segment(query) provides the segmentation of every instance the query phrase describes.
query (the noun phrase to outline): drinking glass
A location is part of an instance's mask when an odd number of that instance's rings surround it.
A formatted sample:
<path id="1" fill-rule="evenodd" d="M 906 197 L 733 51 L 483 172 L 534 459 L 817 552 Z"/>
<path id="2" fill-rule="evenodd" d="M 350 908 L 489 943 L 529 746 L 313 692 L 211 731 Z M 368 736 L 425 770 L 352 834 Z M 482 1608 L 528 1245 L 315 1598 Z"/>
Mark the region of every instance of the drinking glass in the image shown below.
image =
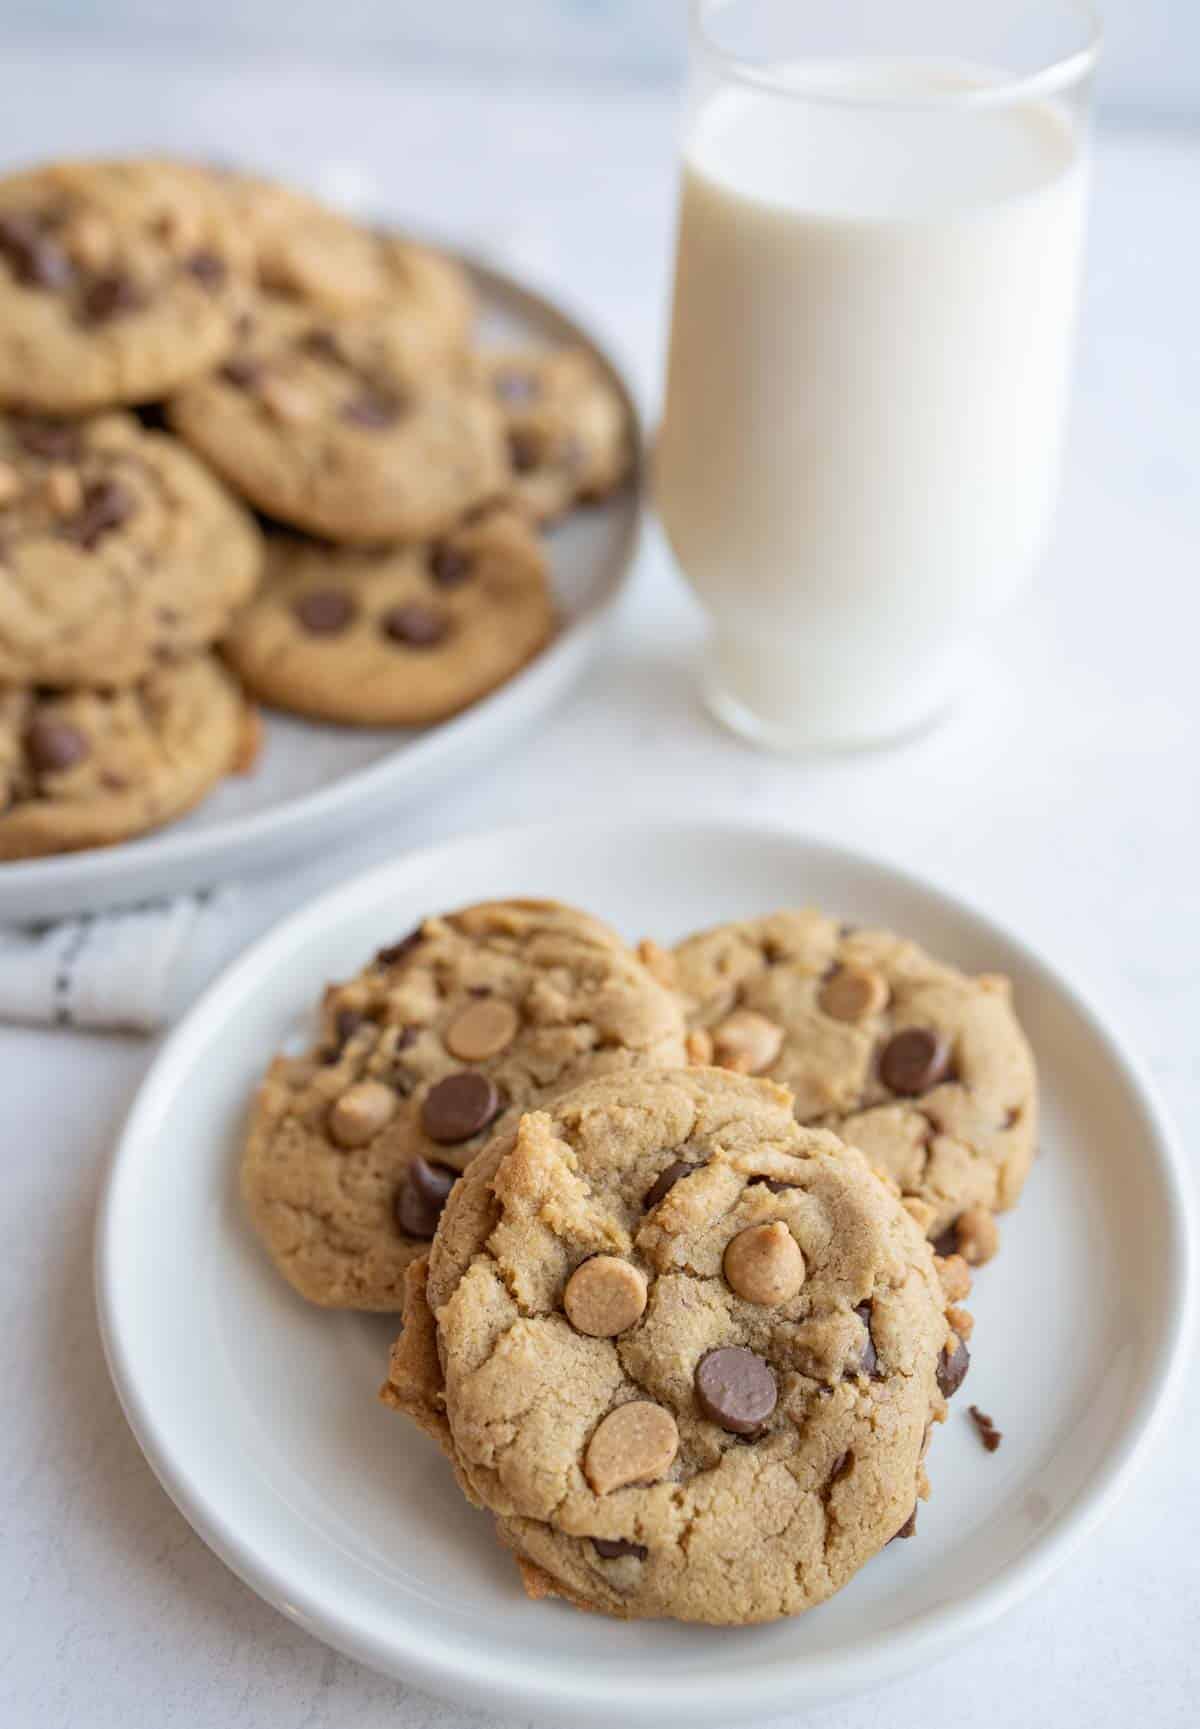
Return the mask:
<path id="1" fill-rule="evenodd" d="M 764 746 L 796 751 L 882 742 L 920 727 L 944 710 L 970 675 L 980 634 L 1035 571 L 1048 537 L 1059 469 L 1082 254 L 1092 76 L 1101 45 L 1096 15 L 1073 0 L 694 0 L 666 406 L 656 460 L 657 503 L 679 563 L 710 617 L 705 683 L 711 709 L 737 732 Z"/>

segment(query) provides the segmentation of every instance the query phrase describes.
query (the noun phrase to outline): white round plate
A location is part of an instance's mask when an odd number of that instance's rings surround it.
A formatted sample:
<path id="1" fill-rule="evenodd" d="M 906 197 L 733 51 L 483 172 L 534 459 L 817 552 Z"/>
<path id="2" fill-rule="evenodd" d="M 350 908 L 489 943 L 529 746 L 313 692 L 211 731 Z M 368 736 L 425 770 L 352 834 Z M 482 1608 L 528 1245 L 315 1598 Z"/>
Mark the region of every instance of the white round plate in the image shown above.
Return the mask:
<path id="1" fill-rule="evenodd" d="M 640 536 L 643 483 L 639 419 L 632 393 L 615 361 L 578 319 L 494 267 L 459 255 L 474 277 L 481 302 L 480 335 L 486 344 L 579 342 L 593 353 L 620 390 L 639 439 L 634 481 L 604 503 L 575 513 L 549 531 L 547 545 L 561 626 L 550 646 L 499 690 L 445 723 L 421 730 L 339 728 L 264 709 L 264 747 L 251 775 L 226 779 L 194 812 L 159 831 L 117 846 L 27 861 L 0 862 L 0 921 L 44 920 L 181 891 L 260 870 L 426 795 L 433 788 L 497 753 L 555 704 L 585 669 L 634 564 Z"/>
<path id="2" fill-rule="evenodd" d="M 204 1539 L 252 1587 L 297 1623 L 363 1662 L 468 1704 L 555 1721 L 587 1724 L 736 1721 L 846 1694 L 931 1659 L 979 1629 L 1041 1581 L 1102 1518 L 1139 1465 L 1182 1366 L 1189 1324 L 1191 1236 L 1181 1155 L 1144 1079 L 1103 1022 L 1043 959 L 950 895 L 867 858 L 780 832 L 689 822 L 526 829 L 470 838 L 400 860 L 343 886 L 276 928 L 210 989 L 166 1045 L 142 1088 L 115 1155 L 98 1221 L 97 1296 L 109 1364 L 131 1426 L 164 1486 Z M 795 1621 L 738 1631 L 616 1621 L 526 1599 L 487 1518 L 466 1505 L 434 1444 L 375 1402 L 394 1321 L 309 1308 L 275 1274 L 239 1216 L 235 1176 L 239 1130 L 255 1080 L 270 1053 L 308 1028 L 316 994 L 432 910 L 500 894 L 560 896 L 608 917 L 628 934 L 670 941 L 699 926 L 805 901 L 902 930 L 969 969 L 1009 972 L 1043 1073 L 1043 1145 L 1020 1208 L 1002 1221 L 1003 1252 L 977 1279 L 972 1374 L 931 1448 L 932 1501 L 921 1508 L 916 1539 L 888 1547 L 830 1602 Z M 973 1398 L 1004 1431 L 1002 1450 L 986 1455 L 964 1411 Z"/>

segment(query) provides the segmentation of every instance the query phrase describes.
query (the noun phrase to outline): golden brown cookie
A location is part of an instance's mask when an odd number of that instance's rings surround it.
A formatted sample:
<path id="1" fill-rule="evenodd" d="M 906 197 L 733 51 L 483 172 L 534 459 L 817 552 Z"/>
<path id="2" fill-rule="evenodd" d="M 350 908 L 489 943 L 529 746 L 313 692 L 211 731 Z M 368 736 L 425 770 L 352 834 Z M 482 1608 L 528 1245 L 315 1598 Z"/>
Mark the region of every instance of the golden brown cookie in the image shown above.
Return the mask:
<path id="1" fill-rule="evenodd" d="M 308 1055 L 274 1059 L 255 1101 L 242 1162 L 242 1191 L 249 1217 L 280 1272 L 309 1300 L 329 1307 L 399 1310 L 405 1266 L 428 1244 L 453 1181 L 484 1143 L 523 1109 L 586 1075 L 681 1060 L 683 1032 L 678 1006 L 610 929 L 587 914 L 546 901 L 490 902 L 426 921 L 351 980 L 328 990 L 322 1007 L 320 1036 Z"/>
<path id="2" fill-rule="evenodd" d="M 195 805 L 227 774 L 249 767 L 248 747 L 253 736 L 252 717 L 235 682 L 212 656 L 203 655 L 154 669 L 140 684 L 116 691 L 79 690 L 59 693 L 25 687 L 0 690 L 0 860 L 13 860 L 112 844 L 154 829 Z"/>
<path id="3" fill-rule="evenodd" d="M 633 461 L 633 439 L 626 405 L 615 384 L 585 348 L 567 347 L 557 350 L 524 349 L 488 352 L 479 357 L 484 376 L 505 417 L 513 498 L 538 521 L 549 521 L 565 513 L 575 502 L 603 499 L 626 479 Z"/>
<path id="4" fill-rule="evenodd" d="M 100 161 L 49 164 L 0 179 L 0 402 L 63 414 L 152 400 L 176 389 L 222 360 L 233 344 L 234 325 L 249 290 L 248 253 L 227 209 L 198 176 L 164 162 Z"/>
<path id="5" fill-rule="evenodd" d="M 330 539 L 361 544 L 441 534 L 474 507 L 500 495 L 508 479 L 500 411 L 464 365 L 430 364 L 424 356 L 414 357 L 403 324 L 374 309 L 328 316 L 279 299 L 260 299 L 240 328 L 237 351 L 222 368 L 177 395 L 167 408 L 178 433 L 255 506 L 289 525 Z"/>
<path id="6" fill-rule="evenodd" d="M 213 641 L 257 585 L 263 555 L 262 538 L 252 517 L 182 445 L 166 434 L 145 430 L 132 415 L 115 412 L 76 422 L 0 413 L 0 682 L 111 686 L 135 683 L 165 659 L 179 657 Z"/>
<path id="7" fill-rule="evenodd" d="M 997 1243 L 992 1213 L 1015 1205 L 1034 1156 L 1037 1125 L 1037 1086 L 1033 1056 L 1014 1013 L 1008 980 L 995 975 L 969 976 L 929 956 L 914 943 L 884 931 L 848 928 L 810 908 L 722 926 L 685 940 L 667 957 L 657 950 L 659 974 L 677 989 L 692 1031 L 694 1056 L 746 1072 L 766 1075 L 793 1091 L 798 1121 L 830 1127 L 857 1146 L 898 1184 L 914 1217 L 934 1239 L 957 1230 L 957 1247 L 975 1264 L 989 1258 Z"/>
<path id="8" fill-rule="evenodd" d="M 377 726 L 419 725 L 444 719 L 487 693 L 512 675 L 546 644 L 554 625 L 546 559 L 535 535 L 518 512 L 500 507 L 436 540 L 357 550 L 284 535 L 270 538 L 266 581 L 256 599 L 241 612 L 225 645 L 226 653 L 251 692 L 273 706 L 341 723 Z"/>
<path id="9" fill-rule="evenodd" d="M 893 1537 L 910 1533 L 917 1500 L 928 1492 L 922 1463 L 930 1432 L 966 1372 L 968 1355 L 929 1248 L 891 1188 L 834 1135 L 798 1126 L 784 1089 L 712 1069 L 618 1074 L 587 1082 L 521 1119 L 517 1133 L 498 1136 L 451 1192 L 425 1266 L 410 1269 L 404 1321 L 382 1397 L 441 1440 L 469 1499 L 490 1511 L 537 1596 L 549 1591 L 610 1614 L 740 1625 L 800 1613 L 827 1598 Z"/>

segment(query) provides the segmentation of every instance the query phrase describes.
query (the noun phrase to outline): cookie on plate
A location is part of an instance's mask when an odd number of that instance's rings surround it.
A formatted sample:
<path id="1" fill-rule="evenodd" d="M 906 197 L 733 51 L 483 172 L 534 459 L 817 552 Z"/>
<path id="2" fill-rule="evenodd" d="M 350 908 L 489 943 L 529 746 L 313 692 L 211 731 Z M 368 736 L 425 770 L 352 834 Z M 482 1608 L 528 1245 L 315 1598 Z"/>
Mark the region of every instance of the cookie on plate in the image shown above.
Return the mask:
<path id="1" fill-rule="evenodd" d="M 262 568 L 262 538 L 252 517 L 182 445 L 166 434 L 145 430 L 132 415 L 116 411 L 78 422 L 0 413 L 0 682 L 103 686 L 132 684 L 165 658 L 177 658 L 219 637 L 234 610 L 251 595 Z"/>
<path id="2" fill-rule="evenodd" d="M 505 681 L 546 644 L 554 624 L 545 555 L 522 515 L 500 507 L 436 540 L 357 550 L 284 535 L 270 537 L 265 584 L 254 601 L 240 614 L 225 645 L 226 654 L 252 693 L 274 706 L 341 723 L 378 726 L 420 725 L 450 716 Z"/>
<path id="3" fill-rule="evenodd" d="M 549 521 L 563 514 L 577 501 L 599 500 L 616 490 L 629 473 L 633 454 L 632 436 L 625 401 L 607 374 L 584 348 L 568 347 L 557 350 L 524 349 L 486 353 L 480 358 L 484 377 L 505 415 L 513 496 L 537 521 Z"/>
<path id="4" fill-rule="evenodd" d="M 454 259 L 385 229 L 365 226 L 294 187 L 236 171 L 206 170 L 218 196 L 225 198 L 251 249 L 256 280 L 267 293 L 335 314 L 385 306 L 423 331 L 432 345 L 452 352 L 468 344 L 476 312 L 476 298 L 468 274 Z"/>
<path id="5" fill-rule="evenodd" d="M 231 349 L 236 319 L 248 293 L 248 254 L 228 211 L 201 179 L 169 164 L 146 161 L 59 162 L 0 179 L 0 401 L 53 413 L 79 413 L 157 399 L 217 364 Z"/>
<path id="6" fill-rule="evenodd" d="M 200 655 L 179 663 L 155 668 L 140 684 L 116 691 L 77 690 L 58 693 L 29 687 L 0 689 L 0 860 L 22 859 L 112 844 L 152 830 L 194 806 L 228 773 L 250 768 L 256 741 L 253 714 L 229 673 L 212 656 Z"/>
<path id="7" fill-rule="evenodd" d="M 958 1249 L 974 1264 L 988 1259 L 998 1243 L 993 1212 L 1014 1206 L 1031 1165 L 1037 1132 L 1037 1086 L 1033 1056 L 1013 1010 L 1009 981 L 997 975 L 970 976 L 927 955 L 917 944 L 886 932 L 846 927 L 810 908 L 727 925 L 686 939 L 668 957 L 657 951 L 657 970 L 679 993 L 692 1031 L 694 1056 L 774 1079 L 793 1091 L 798 1121 L 829 1126 L 861 1149 L 898 1184 L 914 1217 L 933 1239 L 956 1235 Z"/>
<path id="8" fill-rule="evenodd" d="M 928 1492 L 922 1461 L 930 1432 L 966 1371 L 969 1316 L 948 1306 L 929 1247 L 891 1189 L 832 1134 L 799 1127 L 784 1089 L 710 1068 L 665 1073 L 632 1072 L 586 1083 L 523 1119 L 483 1153 L 452 1192 L 428 1257 L 410 1268 L 405 1320 L 382 1396 L 441 1440 L 470 1499 L 492 1512 L 533 1596 L 550 1594 L 621 1617 L 659 1617 L 739 1626 L 799 1613 L 826 1599 L 894 1536 L 910 1534 L 917 1500 Z"/>
<path id="9" fill-rule="evenodd" d="M 467 511 L 501 494 L 508 478 L 500 410 L 463 367 L 459 369 L 414 357 L 402 326 L 390 314 L 371 311 L 326 316 L 284 301 L 262 299 L 241 326 L 237 350 L 225 366 L 181 392 L 168 406 L 169 419 L 180 435 L 257 508 L 291 526 L 337 541 L 368 543 L 441 534 Z"/>
<path id="10" fill-rule="evenodd" d="M 475 1153 L 523 1109 L 588 1074 L 678 1061 L 683 1049 L 682 1021 L 676 1003 L 607 926 L 583 913 L 546 901 L 487 903 L 425 921 L 410 935 L 388 947 L 356 978 L 326 991 L 319 1040 L 306 1056 L 275 1058 L 254 1104 L 243 1156 L 242 1191 L 249 1217 L 278 1269 L 305 1298 L 329 1307 L 392 1311 L 401 1308 L 404 1268 L 431 1240 L 448 1191 Z"/>

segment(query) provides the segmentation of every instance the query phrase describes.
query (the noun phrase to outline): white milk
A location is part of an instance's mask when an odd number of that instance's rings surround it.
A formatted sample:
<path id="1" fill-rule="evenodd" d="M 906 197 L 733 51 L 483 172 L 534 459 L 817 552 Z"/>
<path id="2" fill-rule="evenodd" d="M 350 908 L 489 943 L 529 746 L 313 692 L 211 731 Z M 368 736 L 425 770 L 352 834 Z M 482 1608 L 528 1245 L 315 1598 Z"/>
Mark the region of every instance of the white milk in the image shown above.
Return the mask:
<path id="1" fill-rule="evenodd" d="M 1031 574 L 1046 537 L 1057 476 L 1082 237 L 1085 161 L 1070 115 L 1049 103 L 942 111 L 820 105 L 729 87 L 701 108 L 686 146 L 667 395 L 657 463 L 657 501 L 679 560 L 715 620 L 710 676 L 727 711 L 750 710 L 764 736 L 789 744 L 867 740 L 915 726 L 949 700 L 969 640 Z M 968 76 L 932 66 L 871 72 L 872 88 L 962 88 Z"/>

